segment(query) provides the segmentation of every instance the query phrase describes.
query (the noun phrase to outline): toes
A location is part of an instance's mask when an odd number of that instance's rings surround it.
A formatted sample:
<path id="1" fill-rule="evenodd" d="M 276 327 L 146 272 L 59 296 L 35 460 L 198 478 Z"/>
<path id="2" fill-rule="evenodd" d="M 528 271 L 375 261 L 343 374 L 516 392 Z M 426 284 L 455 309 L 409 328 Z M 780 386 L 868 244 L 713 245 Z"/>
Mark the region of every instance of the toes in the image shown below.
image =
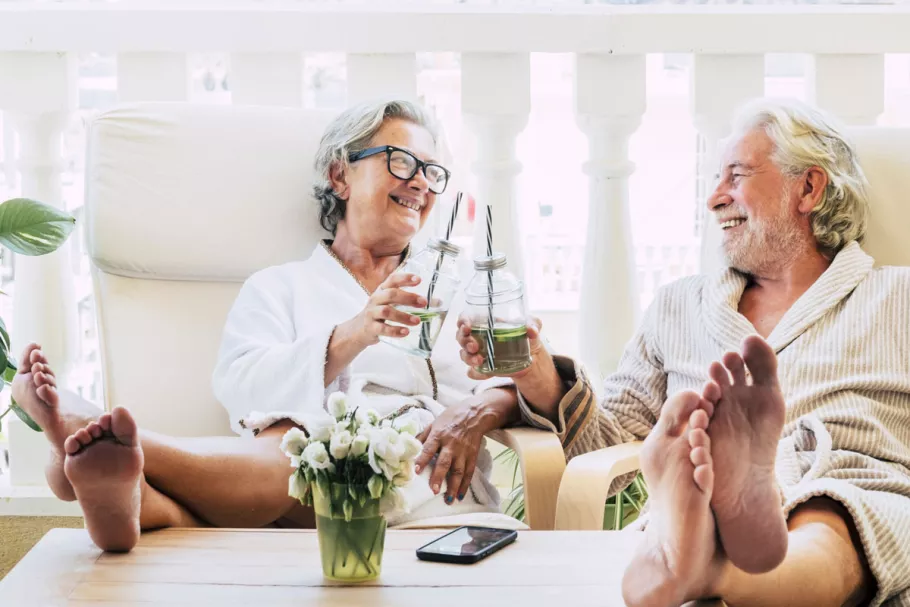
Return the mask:
<path id="1" fill-rule="evenodd" d="M 67 454 L 72 455 L 78 453 L 81 449 L 83 445 L 73 436 L 69 436 L 64 442 L 64 450 Z"/>
<path id="2" fill-rule="evenodd" d="M 720 400 L 722 393 L 720 386 L 712 380 L 707 382 L 706 383 L 703 392 L 703 398 L 712 404 L 716 404 Z"/>
<path id="3" fill-rule="evenodd" d="M 33 365 L 37 363 L 42 364 L 46 364 L 47 360 L 43 352 L 40 348 L 35 348 L 30 351 L 29 356 L 26 360 L 29 364 Z"/>
<path id="4" fill-rule="evenodd" d="M 91 435 L 87 429 L 83 428 L 76 431 L 72 436 L 74 438 L 84 447 L 89 445 L 93 440 Z"/>
<path id="5" fill-rule="evenodd" d="M 45 372 L 33 372 L 33 382 L 37 388 L 38 387 L 45 385 L 56 387 L 56 380 L 54 376 L 46 374 Z"/>
<path id="6" fill-rule="evenodd" d="M 696 484 L 702 491 L 710 496 L 713 490 L 714 477 L 713 462 L 710 455 L 707 455 L 707 463 L 696 466 L 693 475 L 693 479 Z"/>
<path id="7" fill-rule="evenodd" d="M 25 348 L 20 359 L 21 363 L 18 372 L 24 374 L 30 372 L 31 359 L 31 355 L 34 350 L 40 349 L 40 345 L 34 343 L 30 343 Z"/>
<path id="8" fill-rule="evenodd" d="M 138 429 L 135 420 L 126 408 L 119 406 L 114 408 L 111 415 L 111 426 L 113 434 L 120 443 L 127 446 L 136 446 Z"/>
<path id="9" fill-rule="evenodd" d="M 57 407 L 59 400 L 59 395 L 55 386 L 45 384 L 38 387 L 36 391 L 39 397 L 40 398 L 51 407 Z"/>
<path id="10" fill-rule="evenodd" d="M 703 466 L 711 464 L 712 460 L 710 452 L 706 447 L 695 447 L 690 452 L 690 460 L 695 467 Z"/>
<path id="11" fill-rule="evenodd" d="M 745 364 L 741 356 L 735 352 L 727 352 L 723 357 L 723 363 L 732 378 L 734 385 L 746 385 L 746 375 Z"/>
<path id="12" fill-rule="evenodd" d="M 99 418 L 97 422 L 100 426 L 105 432 L 111 432 L 111 413 L 103 413 Z"/>
<path id="13" fill-rule="evenodd" d="M 777 359 L 773 350 L 764 339 L 757 335 L 750 335 L 743 341 L 743 358 L 752 376 L 753 384 L 758 385 L 777 385 Z"/>
<path id="14" fill-rule="evenodd" d="M 689 430 L 698 430 L 703 431 L 707 430 L 709 423 L 709 418 L 707 413 L 702 409 L 696 409 L 691 415 L 689 421 Z M 691 444 L 691 434 L 690 436 L 690 443 L 693 447 L 698 445 Z"/>
<path id="15" fill-rule="evenodd" d="M 687 424 L 692 413 L 703 401 L 700 395 L 692 391 L 685 391 L 677 394 L 666 401 L 662 410 L 658 425 L 659 429 L 663 432 L 674 437 L 680 436 Z"/>
<path id="16" fill-rule="evenodd" d="M 100 425 L 96 422 L 92 422 L 85 428 L 94 440 L 100 439 L 103 436 L 104 432 Z"/>
<path id="17" fill-rule="evenodd" d="M 709 377 L 720 389 L 721 395 L 731 387 L 731 382 L 729 374 L 726 368 L 720 362 L 714 361 L 709 368 Z"/>

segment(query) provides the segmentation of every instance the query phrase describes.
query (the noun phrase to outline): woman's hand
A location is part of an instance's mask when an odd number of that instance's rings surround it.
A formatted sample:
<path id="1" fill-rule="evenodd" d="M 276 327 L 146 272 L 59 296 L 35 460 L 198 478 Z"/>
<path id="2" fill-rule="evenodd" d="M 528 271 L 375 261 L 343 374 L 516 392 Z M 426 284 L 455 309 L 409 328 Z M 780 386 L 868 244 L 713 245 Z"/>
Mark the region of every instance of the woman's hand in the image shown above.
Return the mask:
<path id="1" fill-rule="evenodd" d="M 470 398 L 454 406 L 448 408 L 426 429 L 417 437 L 425 446 L 416 459 L 416 470 L 418 474 L 438 455 L 430 479 L 430 489 L 437 495 L 446 480 L 445 502 L 451 505 L 456 498 L 461 501 L 469 489 L 484 435 L 491 430 L 504 426 L 512 417 L 517 405 L 513 391 L 491 390 L 481 395 Z"/>
<path id="2" fill-rule="evenodd" d="M 415 275 L 397 272 L 390 275 L 372 294 L 363 310 L 348 323 L 359 344 L 364 348 L 378 343 L 380 336 L 399 338 L 406 336 L 409 332 L 409 328 L 387 324 L 387 321 L 413 326 L 419 325 L 420 321 L 418 317 L 396 309 L 395 305 L 419 308 L 427 306 L 426 299 L 420 295 L 403 290 L 402 287 L 413 287 L 420 283 L 420 278 Z"/>

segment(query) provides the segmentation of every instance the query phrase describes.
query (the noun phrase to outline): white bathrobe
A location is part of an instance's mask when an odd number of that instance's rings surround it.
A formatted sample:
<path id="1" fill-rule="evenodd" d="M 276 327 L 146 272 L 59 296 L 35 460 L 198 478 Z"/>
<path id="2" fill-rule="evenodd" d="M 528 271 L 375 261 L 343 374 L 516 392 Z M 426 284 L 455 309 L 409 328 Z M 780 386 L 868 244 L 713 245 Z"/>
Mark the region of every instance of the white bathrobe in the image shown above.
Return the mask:
<path id="1" fill-rule="evenodd" d="M 454 302 L 431 356 L 438 383 L 438 401 L 434 399 L 427 361 L 381 342 L 364 350 L 328 387 L 323 386 L 328 343 L 335 326 L 361 313 L 370 296 L 321 243 L 306 261 L 293 262 L 259 271 L 245 282 L 229 314 L 213 378 L 214 394 L 228 411 L 233 429 L 240 434 L 254 434 L 285 418 L 306 426 L 307 416 L 324 409 L 327 396 L 336 391 L 347 392 L 349 401 L 375 409 L 384 416 L 410 404 L 420 407 L 408 413 L 424 428 L 446 407 L 454 405 L 482 390 L 509 384 L 508 380 L 496 379 L 481 383 L 469 379 L 454 336 L 461 300 Z M 435 497 L 429 489 L 429 468 L 401 491 L 410 511 L 389 514 L 389 525 L 401 525 L 438 517 L 473 513 L 469 520 L 505 526 L 518 522 L 503 515 L 477 516 L 477 513 L 499 513 L 500 496 L 489 480 L 493 460 L 484 446 L 479 456 L 471 489 L 462 502 L 445 505 L 443 490 Z"/>
<path id="2" fill-rule="evenodd" d="M 778 356 L 780 384 L 787 404 L 786 422 L 778 450 L 776 471 L 787 512 L 814 496 L 827 496 L 841 502 L 852 515 L 879 590 L 872 604 L 910 605 L 910 331 L 910 267 L 873 268 L 873 259 L 852 242 L 837 255 L 828 269 L 784 315 L 767 340 Z M 567 359 L 558 359 L 560 373 L 571 389 L 560 405 L 558 425 L 554 425 L 521 403 L 524 417 L 530 424 L 558 432 L 569 457 L 607 446 L 644 438 L 655 424 L 667 397 L 685 389 L 700 391 L 708 379 L 708 366 L 728 351 L 740 351 L 742 340 L 756 329 L 737 309 L 746 284 L 746 276 L 730 269 L 715 275 L 684 278 L 661 290 L 624 353 L 616 372 L 607 379 L 599 406 L 580 369 Z"/>

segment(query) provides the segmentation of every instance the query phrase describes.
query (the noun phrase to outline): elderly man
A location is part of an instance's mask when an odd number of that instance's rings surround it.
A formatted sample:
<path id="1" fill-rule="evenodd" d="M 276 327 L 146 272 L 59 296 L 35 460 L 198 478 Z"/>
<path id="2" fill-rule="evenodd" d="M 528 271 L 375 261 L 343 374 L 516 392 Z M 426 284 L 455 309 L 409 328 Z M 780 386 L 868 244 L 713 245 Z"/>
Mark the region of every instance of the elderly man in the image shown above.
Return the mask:
<path id="1" fill-rule="evenodd" d="M 910 604 L 910 319 L 910 268 L 873 268 L 873 261 L 860 247 L 867 216 L 866 182 L 852 147 L 824 115 L 801 104 L 760 102 L 745 109 L 725 150 L 718 184 L 707 203 L 723 230 L 723 250 L 729 267 L 718 275 L 684 278 L 660 291 L 615 372 L 606 382 L 599 407 L 583 373 L 568 359 L 548 356 L 541 348 L 532 369 L 516 379 L 525 421 L 559 434 L 568 457 L 628 441 L 646 439 L 640 462 L 653 498 L 642 544 L 623 580 L 624 595 L 629 606 L 672 606 L 697 598 L 722 597 L 729 605 L 799 605 Z M 477 346 L 463 325 L 459 334 L 465 362 L 478 364 Z"/>

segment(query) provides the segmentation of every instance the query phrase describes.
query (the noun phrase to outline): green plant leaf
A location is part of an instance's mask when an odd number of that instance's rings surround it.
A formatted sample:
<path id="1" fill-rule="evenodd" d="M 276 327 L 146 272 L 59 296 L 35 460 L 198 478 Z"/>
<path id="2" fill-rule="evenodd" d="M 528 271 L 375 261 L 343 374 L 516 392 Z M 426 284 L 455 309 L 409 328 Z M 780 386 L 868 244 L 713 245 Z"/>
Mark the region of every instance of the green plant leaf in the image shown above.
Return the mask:
<path id="1" fill-rule="evenodd" d="M 11 399 L 11 409 L 20 419 L 22 421 L 33 430 L 37 432 L 43 432 L 40 426 L 22 409 L 18 405 L 15 400 Z"/>
<path id="2" fill-rule="evenodd" d="M 11 384 L 15 376 L 18 371 L 18 367 L 16 361 L 11 357 L 7 357 L 6 366 L 2 373 L 2 377 L 5 382 Z"/>
<path id="3" fill-rule="evenodd" d="M 0 318 L 0 369 L 4 369 L 4 378 L 5 376 L 5 370 L 9 363 L 9 357 L 10 341 L 8 333 L 2 318 Z"/>
<path id="4" fill-rule="evenodd" d="M 63 244 L 75 226 L 75 218 L 60 210 L 40 202 L 24 198 L 17 198 L 3 202 L 0 206 L 0 243 L 17 253 L 32 256 L 44 255 L 53 252 Z"/>

